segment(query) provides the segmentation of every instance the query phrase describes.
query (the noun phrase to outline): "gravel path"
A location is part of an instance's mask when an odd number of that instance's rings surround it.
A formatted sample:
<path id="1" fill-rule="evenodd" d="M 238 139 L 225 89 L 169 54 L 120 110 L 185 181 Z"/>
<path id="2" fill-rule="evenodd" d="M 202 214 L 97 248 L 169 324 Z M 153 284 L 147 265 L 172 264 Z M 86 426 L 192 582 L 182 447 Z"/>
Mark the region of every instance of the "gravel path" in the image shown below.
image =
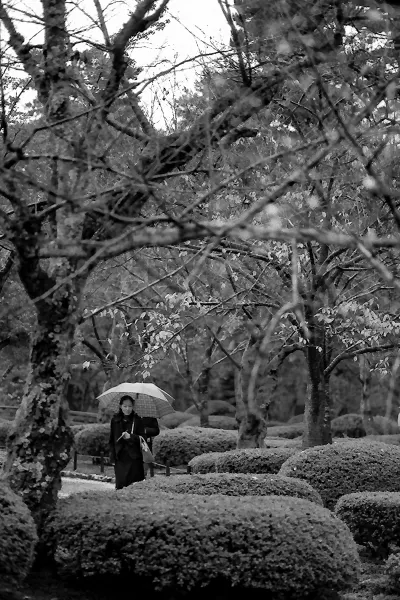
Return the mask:
<path id="1" fill-rule="evenodd" d="M 111 489 L 115 489 L 115 485 L 110 483 L 80 479 L 70 478 L 62 478 L 62 487 L 59 493 L 59 497 L 66 497 L 78 492 L 94 490 L 95 491 L 107 490 Z"/>

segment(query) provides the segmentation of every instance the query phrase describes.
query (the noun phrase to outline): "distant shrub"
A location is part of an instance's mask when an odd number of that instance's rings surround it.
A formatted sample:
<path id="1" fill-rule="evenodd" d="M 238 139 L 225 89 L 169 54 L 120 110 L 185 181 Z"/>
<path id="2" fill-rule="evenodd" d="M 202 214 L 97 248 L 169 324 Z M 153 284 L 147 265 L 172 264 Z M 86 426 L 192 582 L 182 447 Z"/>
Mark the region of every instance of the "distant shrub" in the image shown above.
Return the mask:
<path id="1" fill-rule="evenodd" d="M 78 453 L 93 456 L 100 456 L 102 452 L 107 456 L 109 452 L 109 448 L 110 424 L 94 424 L 92 425 L 86 425 L 85 428 L 75 434 L 75 448 Z"/>
<path id="2" fill-rule="evenodd" d="M 284 426 L 286 425 L 286 423 L 276 420 L 268 420 L 267 422 L 267 426 L 269 427 Z"/>
<path id="3" fill-rule="evenodd" d="M 362 418 L 359 414 L 346 414 L 332 419 L 331 424 L 332 433 L 333 437 L 344 437 L 342 436 L 352 437 L 356 438 L 365 436 L 366 433 Z"/>
<path id="4" fill-rule="evenodd" d="M 226 401 L 220 400 L 209 400 L 207 407 L 207 413 L 210 415 L 219 415 L 234 416 L 236 412 L 235 406 Z M 199 411 L 195 405 L 191 405 L 185 412 L 192 415 L 197 416 L 199 415 Z"/>
<path id="5" fill-rule="evenodd" d="M 178 475 L 167 477 L 157 477 L 147 480 L 140 484 L 141 488 L 154 492 L 159 490 L 182 494 L 186 493 L 204 495 L 219 494 L 233 496 L 253 495 L 258 496 L 267 496 L 271 495 L 288 496 L 303 498 L 321 505 L 323 504 L 320 496 L 310 485 L 303 481 L 275 475 L 263 474 L 254 475 L 242 473 L 210 473 L 206 474 Z"/>
<path id="6" fill-rule="evenodd" d="M 378 434 L 383 435 L 389 435 L 400 434 L 400 429 L 396 421 L 391 419 L 384 416 L 378 415 L 373 418 L 373 422 Z"/>
<path id="7" fill-rule="evenodd" d="M 0 447 L 5 447 L 6 445 L 7 439 L 12 427 L 13 422 L 4 420 L 5 421 L 0 421 Z"/>
<path id="8" fill-rule="evenodd" d="M 193 457 L 212 451 L 225 451 L 236 447 L 237 443 L 237 432 L 218 429 L 194 427 L 179 427 L 175 429 L 163 431 L 154 439 L 153 446 L 153 452 L 156 462 L 160 462 L 164 464 L 168 460 L 172 466 L 187 464 Z"/>
<path id="9" fill-rule="evenodd" d="M 302 423 L 304 422 L 304 413 L 296 415 L 295 415 L 288 420 L 287 425 Z"/>
<path id="10" fill-rule="evenodd" d="M 232 417 L 226 416 L 214 415 L 208 416 L 209 428 L 231 430 L 238 429 L 238 423 L 236 419 Z M 195 416 L 177 426 L 179 427 L 200 427 L 200 417 Z"/>
<path id="11" fill-rule="evenodd" d="M 367 432 L 362 418 L 360 414 L 349 413 L 333 419 L 331 423 L 332 433 L 334 437 L 351 437 L 355 438 L 367 436 Z M 400 434 L 400 429 L 395 421 L 386 417 L 379 415 L 372 418 L 371 426 L 375 431 L 374 435 L 396 434 Z"/>
<path id="12" fill-rule="evenodd" d="M 37 537 L 36 528 L 33 519 L 29 510 L 20 497 L 11 490 L 4 479 L 0 477 L 0 577 L 2 585 L 10 584 L 15 585 L 23 581 L 29 572 L 33 562 L 34 555 L 34 551 L 37 541 Z"/>
<path id="13" fill-rule="evenodd" d="M 278 437 L 291 439 L 303 436 L 304 426 L 303 422 L 297 424 L 280 426 L 276 427 L 268 427 L 267 432 L 268 437 Z"/>
<path id="14" fill-rule="evenodd" d="M 222 452 L 214 452 L 202 455 L 192 459 L 189 464 L 192 467 L 193 473 L 262 473 L 277 474 L 284 462 L 298 450 L 292 448 L 277 448 L 273 449 L 239 449 Z"/>
<path id="15" fill-rule="evenodd" d="M 71 425 L 71 429 L 74 435 L 74 436 L 79 432 L 83 430 L 88 427 L 90 428 L 90 425 L 86 424 L 73 424 L 75 425 Z"/>
<path id="16" fill-rule="evenodd" d="M 331 445 L 319 446 L 296 453 L 285 462 L 279 472 L 280 475 L 291 476 L 305 480 L 320 493 L 325 505 L 329 508 L 333 508 L 340 497 L 349 493 L 365 491 L 400 491 L 400 448 L 387 444 L 375 442 L 343 441 Z"/>
<path id="17" fill-rule="evenodd" d="M 352 532 L 356 542 L 368 548 L 373 554 L 387 557 L 393 545 L 399 546 L 400 534 L 400 492 L 360 492 L 341 496 L 335 508 L 335 512 L 347 525 Z"/>
<path id="18" fill-rule="evenodd" d="M 173 429 L 177 427 L 182 423 L 192 418 L 192 416 L 186 412 L 176 411 L 173 413 L 169 414 L 164 417 L 159 421 L 160 425 L 164 425 L 166 428 Z"/>
<path id="19" fill-rule="evenodd" d="M 54 544 L 59 573 L 74 580 L 84 577 L 113 584 L 121 589 L 140 589 L 142 582 L 149 582 L 149 595 L 155 591 L 183 598 L 191 598 L 201 591 L 203 597 L 258 592 L 277 600 L 313 597 L 323 598 L 326 590 L 340 591 L 352 586 L 357 579 L 360 566 L 356 546 L 346 525 L 323 507 L 304 499 L 272 495 L 267 498 L 253 496 L 234 497 L 218 495 L 205 496 L 157 491 L 151 493 L 137 484 L 119 492 L 82 493 L 59 501 L 53 520 L 48 524 L 45 534 Z"/>

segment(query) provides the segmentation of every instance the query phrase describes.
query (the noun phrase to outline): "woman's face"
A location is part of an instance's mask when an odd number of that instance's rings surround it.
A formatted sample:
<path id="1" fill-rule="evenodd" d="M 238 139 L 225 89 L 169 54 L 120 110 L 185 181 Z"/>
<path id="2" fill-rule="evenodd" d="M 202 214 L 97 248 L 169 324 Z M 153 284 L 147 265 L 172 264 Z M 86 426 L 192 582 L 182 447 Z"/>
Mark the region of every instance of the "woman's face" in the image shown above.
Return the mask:
<path id="1" fill-rule="evenodd" d="M 124 399 L 121 405 L 121 408 L 124 415 L 129 415 L 132 413 L 133 409 L 133 404 L 131 400 L 125 399 Z"/>

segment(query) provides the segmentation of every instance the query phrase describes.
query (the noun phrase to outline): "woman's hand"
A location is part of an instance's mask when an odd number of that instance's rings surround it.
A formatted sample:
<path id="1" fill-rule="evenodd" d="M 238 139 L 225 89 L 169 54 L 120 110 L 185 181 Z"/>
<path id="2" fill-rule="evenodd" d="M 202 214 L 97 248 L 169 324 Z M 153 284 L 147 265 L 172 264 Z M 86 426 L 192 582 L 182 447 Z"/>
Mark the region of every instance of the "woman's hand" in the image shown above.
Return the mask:
<path id="1" fill-rule="evenodd" d="M 123 439 L 125 440 L 129 440 L 130 438 L 130 434 L 128 432 L 124 432 L 122 435 Z"/>

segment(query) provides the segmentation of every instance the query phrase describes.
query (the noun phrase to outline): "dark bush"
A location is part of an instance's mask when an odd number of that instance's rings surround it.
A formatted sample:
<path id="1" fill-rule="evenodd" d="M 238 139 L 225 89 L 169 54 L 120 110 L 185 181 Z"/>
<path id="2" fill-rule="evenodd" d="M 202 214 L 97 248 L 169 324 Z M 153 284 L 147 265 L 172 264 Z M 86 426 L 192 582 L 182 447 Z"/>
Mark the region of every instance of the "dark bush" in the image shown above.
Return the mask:
<path id="1" fill-rule="evenodd" d="M 34 556 L 34 551 L 37 541 L 37 537 L 36 528 L 30 512 L 22 500 L 18 495 L 11 491 L 4 479 L 0 477 L 0 583 L 6 585 L 10 584 L 14 585 L 23 581 L 27 575 L 32 565 Z"/>
<path id="2" fill-rule="evenodd" d="M 304 427 L 304 423 L 299 423 L 297 424 L 280 426 L 276 427 L 268 427 L 267 432 L 268 437 L 279 437 L 284 438 L 291 439 L 299 437 L 303 435 Z"/>
<path id="3" fill-rule="evenodd" d="M 60 573 L 74 579 L 86 577 L 112 581 L 121 589 L 123 576 L 130 590 L 141 590 L 147 582 L 151 591 L 162 591 L 190 599 L 197 590 L 203 590 L 203 594 L 262 591 L 263 597 L 288 600 L 321 594 L 326 590 L 343 590 L 354 584 L 359 574 L 359 561 L 356 546 L 346 525 L 323 507 L 303 499 L 278 496 L 263 498 L 252 496 L 243 497 L 184 495 L 162 492 L 150 493 L 137 485 L 118 492 L 86 493 L 60 500 L 52 525 L 48 525 L 47 536 L 56 544 L 55 555 Z"/>
<path id="4" fill-rule="evenodd" d="M 356 542 L 369 548 L 373 554 L 388 556 L 392 545 L 400 546 L 400 492 L 360 492 L 346 495 L 340 498 L 335 508 L 335 513 L 347 524 L 353 535 Z"/>
<path id="5" fill-rule="evenodd" d="M 331 445 L 314 447 L 297 453 L 291 457 L 282 465 L 279 474 L 304 479 L 320 493 L 325 505 L 329 508 L 333 508 L 340 497 L 346 494 L 363 491 L 400 491 L 400 448 L 387 444 L 375 442 L 342 441 Z"/>
<path id="6" fill-rule="evenodd" d="M 107 457 L 109 452 L 109 448 L 110 424 L 94 424 L 92 425 L 88 425 L 75 435 L 75 448 L 78 453 L 93 456 L 100 456 L 102 451 Z"/>
<path id="7" fill-rule="evenodd" d="M 192 418 L 192 415 L 185 412 L 177 411 L 167 415 L 161 419 L 160 418 L 159 424 L 165 426 L 166 428 L 173 429 L 177 427 L 182 423 Z"/>
<path id="8" fill-rule="evenodd" d="M 303 498 L 321 505 L 323 504 L 320 495 L 306 482 L 292 478 L 263 474 L 254 475 L 241 473 L 207 473 L 209 474 L 178 475 L 167 477 L 156 477 L 145 481 L 134 488 L 146 489 L 153 492 L 158 490 L 182 494 L 187 493 L 191 494 L 206 495 L 219 494 L 231 496 L 241 496 L 245 495 L 266 496 L 272 495 L 283 496 L 289 496 Z"/>
<path id="9" fill-rule="evenodd" d="M 5 447 L 9 433 L 10 433 L 12 425 L 13 422 L 4 420 L 5 421 L 0 421 L 0 447 Z"/>
<path id="10" fill-rule="evenodd" d="M 236 412 L 235 406 L 226 401 L 220 400 L 212 400 L 208 402 L 207 411 L 208 414 L 211 415 L 234 416 Z M 195 405 L 191 405 L 185 412 L 194 416 L 199 416 L 199 412 Z"/>
<path id="11" fill-rule="evenodd" d="M 240 449 L 222 452 L 214 452 L 202 455 L 192 459 L 189 464 L 192 467 L 193 473 L 210 473 L 214 472 L 223 473 L 262 473 L 277 474 L 283 463 L 291 456 L 298 451 L 293 448 L 277 448 L 275 449 Z"/>
<path id="12" fill-rule="evenodd" d="M 209 428 L 231 430 L 238 429 L 238 423 L 236 418 L 228 416 L 212 415 L 208 417 Z M 177 427 L 200 427 L 200 416 L 194 416 L 188 420 L 182 423 Z"/>
<path id="13" fill-rule="evenodd" d="M 237 432 L 217 429 L 190 427 L 176 429 L 163 431 L 154 439 L 153 446 L 153 452 L 156 462 L 165 464 L 167 460 L 173 465 L 182 465 L 187 464 L 193 457 L 212 451 L 225 451 L 236 447 L 237 443 Z"/>

